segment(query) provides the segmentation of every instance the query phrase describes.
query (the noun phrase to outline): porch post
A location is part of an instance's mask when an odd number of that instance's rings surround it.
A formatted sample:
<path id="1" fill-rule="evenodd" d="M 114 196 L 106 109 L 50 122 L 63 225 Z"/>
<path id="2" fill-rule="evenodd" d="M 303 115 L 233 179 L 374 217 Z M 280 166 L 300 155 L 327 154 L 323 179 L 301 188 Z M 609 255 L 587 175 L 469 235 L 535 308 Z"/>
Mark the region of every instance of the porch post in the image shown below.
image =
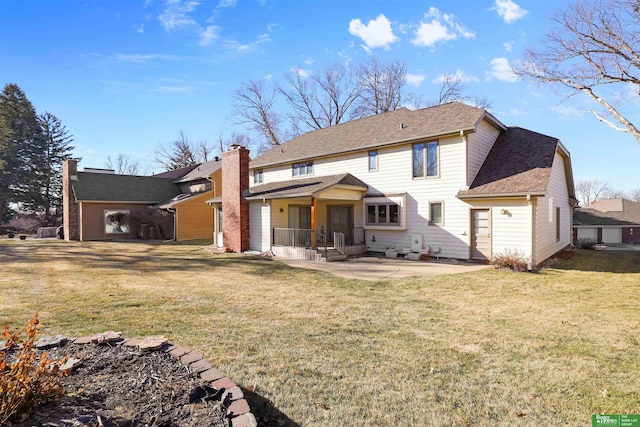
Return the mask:
<path id="1" fill-rule="evenodd" d="M 314 235 L 312 239 L 311 246 L 314 250 L 317 246 L 317 236 L 315 235 L 316 227 L 316 198 L 312 196 L 311 201 L 311 228 L 313 231 Z"/>

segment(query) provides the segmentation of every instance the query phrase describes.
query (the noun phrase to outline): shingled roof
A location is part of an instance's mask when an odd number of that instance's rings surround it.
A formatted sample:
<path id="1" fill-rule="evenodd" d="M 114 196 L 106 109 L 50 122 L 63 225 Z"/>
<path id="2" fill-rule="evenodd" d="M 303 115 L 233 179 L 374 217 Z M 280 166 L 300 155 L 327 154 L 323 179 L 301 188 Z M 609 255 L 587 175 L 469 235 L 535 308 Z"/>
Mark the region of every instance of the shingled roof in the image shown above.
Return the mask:
<path id="1" fill-rule="evenodd" d="M 201 179 L 207 178 L 213 173 L 218 170 L 222 167 L 222 162 L 220 158 L 216 158 L 215 160 L 205 162 L 200 164 L 195 167 L 190 171 L 183 176 L 176 180 L 176 182 L 180 183 L 200 180 Z"/>
<path id="2" fill-rule="evenodd" d="M 490 196 L 537 195 L 544 194 L 547 189 L 555 154 L 559 143 L 559 139 L 518 127 L 509 127 L 506 131 L 500 134 L 489 153 L 469 189 L 458 192 L 458 197 L 462 198 L 485 197 Z"/>
<path id="3" fill-rule="evenodd" d="M 77 201 L 104 201 L 150 203 L 158 203 L 170 199 L 180 192 L 179 186 L 170 178 L 160 178 L 152 176 L 139 176 L 82 172 L 77 172 L 78 180 L 71 183 Z"/>
<path id="4" fill-rule="evenodd" d="M 594 203 L 588 207 L 575 209 L 573 220 L 574 225 L 592 225 L 596 226 L 611 225 L 640 225 L 640 203 L 625 199 L 610 199 Z"/>
<path id="5" fill-rule="evenodd" d="M 344 123 L 303 134 L 262 154 L 251 162 L 250 167 L 255 168 L 287 163 L 382 146 L 458 133 L 462 131 L 474 131 L 480 120 L 486 117 L 500 129 L 506 129 L 504 125 L 484 110 L 459 103 L 453 102 L 433 107 L 413 111 L 405 108 Z"/>
<path id="6" fill-rule="evenodd" d="M 333 186 L 342 185 L 361 187 L 364 192 L 369 187 L 363 182 L 349 173 L 336 175 L 315 177 L 309 178 L 270 183 L 252 187 L 244 194 L 247 200 L 275 199 L 305 197 L 310 197 L 321 191 L 326 190 Z"/>

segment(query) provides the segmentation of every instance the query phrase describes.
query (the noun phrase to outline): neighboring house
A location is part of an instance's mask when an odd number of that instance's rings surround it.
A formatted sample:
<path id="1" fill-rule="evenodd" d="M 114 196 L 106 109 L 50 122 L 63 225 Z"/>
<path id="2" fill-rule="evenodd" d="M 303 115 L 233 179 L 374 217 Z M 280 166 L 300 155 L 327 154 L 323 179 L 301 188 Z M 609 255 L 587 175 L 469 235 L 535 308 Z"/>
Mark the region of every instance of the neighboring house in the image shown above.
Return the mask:
<path id="1" fill-rule="evenodd" d="M 519 128 L 507 127 L 485 110 L 458 103 L 449 104 L 413 111 L 406 108 L 306 133 L 259 156 L 249 164 L 249 182 L 243 185 L 244 198 L 224 204 L 224 211 L 233 210 L 229 232 L 237 233 L 235 251 L 245 250 L 272 251 L 277 255 L 317 259 L 318 249 L 326 245 L 339 247 L 344 253 L 385 252 L 390 251 L 465 259 L 491 260 L 498 254 L 516 250 L 534 266 L 571 243 L 571 217 L 575 196 L 569 151 L 557 139 Z M 249 159 L 241 147 L 223 154 L 223 162 L 232 160 L 243 167 L 241 158 Z M 223 169 L 223 184 L 226 192 L 229 187 L 225 183 L 226 162 Z"/>
<path id="2" fill-rule="evenodd" d="M 574 242 L 581 240 L 588 239 L 599 244 L 616 243 L 640 243 L 640 203 L 625 199 L 610 199 L 594 202 L 587 207 L 574 209 L 573 234 Z"/>
<path id="3" fill-rule="evenodd" d="M 221 160 L 217 158 L 214 160 L 200 164 L 181 177 L 177 178 L 174 182 L 180 186 L 181 193 L 171 199 L 158 205 L 158 207 L 174 213 L 174 221 L 175 227 L 174 234 L 177 241 L 216 238 L 214 230 L 217 230 L 215 212 L 207 201 L 221 194 L 222 189 L 221 176 Z"/>
<path id="4" fill-rule="evenodd" d="M 64 234 L 66 240 L 106 240 L 135 237 L 143 231 L 130 226 L 128 217 L 146 207 L 158 207 L 172 213 L 171 223 L 162 230 L 162 236 L 167 239 L 186 240 L 211 238 L 214 234 L 214 210 L 204 202 L 216 195 L 216 191 L 221 192 L 221 161 L 217 157 L 216 160 L 191 167 L 152 176 L 119 175 L 110 170 L 85 168 L 83 172 L 77 172 L 77 160 L 69 160 L 64 163 L 63 176 Z"/>

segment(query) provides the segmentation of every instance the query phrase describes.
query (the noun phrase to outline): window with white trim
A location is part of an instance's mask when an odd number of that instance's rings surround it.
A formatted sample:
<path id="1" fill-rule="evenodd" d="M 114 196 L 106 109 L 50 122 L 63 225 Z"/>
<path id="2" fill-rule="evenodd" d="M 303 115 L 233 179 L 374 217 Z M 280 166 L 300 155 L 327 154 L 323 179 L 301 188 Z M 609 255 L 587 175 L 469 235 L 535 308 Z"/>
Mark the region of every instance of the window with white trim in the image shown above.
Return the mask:
<path id="1" fill-rule="evenodd" d="M 293 177 L 309 175 L 313 175 L 313 163 L 311 160 L 310 162 L 296 163 L 292 165 L 292 173 Z"/>
<path id="2" fill-rule="evenodd" d="M 254 183 L 255 184 L 263 183 L 263 170 L 261 169 L 257 169 L 253 171 L 253 175 Z"/>
<path id="3" fill-rule="evenodd" d="M 378 151 L 376 150 L 372 150 L 368 152 L 368 169 L 370 172 L 373 171 L 377 171 L 378 169 Z"/>
<path id="4" fill-rule="evenodd" d="M 438 226 L 444 225 L 444 217 L 443 210 L 444 212 L 443 202 L 429 202 L 429 223 L 432 225 L 440 225 Z"/>
<path id="5" fill-rule="evenodd" d="M 422 178 L 438 176 L 438 161 L 439 145 L 437 141 L 431 142 L 414 144 L 412 148 L 413 170 L 413 178 Z"/>
<path id="6" fill-rule="evenodd" d="M 371 203 L 366 205 L 366 225 L 385 225 L 398 226 L 400 222 L 400 206 L 395 203 Z"/>

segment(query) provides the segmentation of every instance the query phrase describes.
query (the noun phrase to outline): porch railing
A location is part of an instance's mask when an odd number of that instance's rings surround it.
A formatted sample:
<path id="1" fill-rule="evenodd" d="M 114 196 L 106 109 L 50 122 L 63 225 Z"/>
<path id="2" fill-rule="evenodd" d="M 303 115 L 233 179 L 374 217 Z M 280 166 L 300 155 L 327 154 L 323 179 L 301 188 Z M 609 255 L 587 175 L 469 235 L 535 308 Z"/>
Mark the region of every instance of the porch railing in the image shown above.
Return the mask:
<path id="1" fill-rule="evenodd" d="M 333 235 L 334 245 L 335 249 L 341 253 L 343 256 L 345 253 L 345 234 L 340 232 L 334 232 Z"/>
<path id="2" fill-rule="evenodd" d="M 306 248 L 310 248 L 315 238 L 315 230 L 309 229 L 279 228 L 273 228 L 273 242 L 274 246 L 285 246 Z"/>

